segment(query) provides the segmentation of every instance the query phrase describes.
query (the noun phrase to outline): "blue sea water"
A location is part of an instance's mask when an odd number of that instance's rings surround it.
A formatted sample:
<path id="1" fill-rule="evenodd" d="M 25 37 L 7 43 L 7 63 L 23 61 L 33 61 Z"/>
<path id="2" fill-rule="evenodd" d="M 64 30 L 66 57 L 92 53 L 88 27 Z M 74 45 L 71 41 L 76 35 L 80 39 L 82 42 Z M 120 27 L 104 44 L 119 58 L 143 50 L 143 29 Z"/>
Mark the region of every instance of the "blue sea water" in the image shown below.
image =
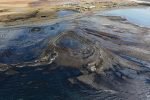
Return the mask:
<path id="1" fill-rule="evenodd" d="M 68 10 L 61 10 L 57 12 L 58 17 L 63 17 L 75 14 L 76 13 L 78 13 L 76 11 Z"/>
<path id="2" fill-rule="evenodd" d="M 120 16 L 127 19 L 128 21 L 132 23 L 143 27 L 147 27 L 150 28 L 150 8 L 128 8 L 126 9 L 119 9 L 115 10 L 107 11 L 103 13 L 104 15 L 113 16 Z"/>
<path id="3" fill-rule="evenodd" d="M 0 73 L 0 100 L 86 100 L 84 99 L 83 99 L 80 92 L 79 93 L 79 88 L 75 86 L 73 86 L 69 83 L 68 78 L 73 77 L 80 75 L 80 73 L 77 69 L 65 68 L 59 68 L 55 70 L 50 70 L 48 69 L 52 66 L 44 66 L 44 68 L 41 67 L 42 70 L 39 69 L 41 68 L 28 68 L 30 67 L 15 69 L 19 72 L 14 75 L 5 75 L 2 73 Z"/>
<path id="4" fill-rule="evenodd" d="M 52 65 L 42 66 L 31 67 L 17 68 L 15 67 L 8 70 L 4 72 L 0 72 L 0 100 L 85 100 L 82 95 L 84 94 L 80 92 L 81 88 L 77 86 L 79 85 L 71 85 L 68 79 L 71 78 L 81 75 L 80 71 L 76 69 L 70 68 L 68 68 L 61 66 L 58 67 L 57 64 L 50 64 Z M 0 29 L 0 63 L 5 63 L 10 64 L 22 62 L 31 61 L 37 58 L 41 53 L 49 41 L 50 40 L 58 35 L 61 31 L 65 30 L 66 26 L 66 22 L 64 23 L 57 23 L 53 25 L 44 26 L 36 27 L 28 27 L 12 28 Z M 70 46 L 68 47 L 72 47 L 72 44 L 68 44 L 67 42 L 63 43 Z M 73 44 L 78 44 L 78 42 L 74 42 L 73 40 Z M 55 68 L 58 68 L 54 70 L 50 70 L 55 67 Z M 8 52 L 3 52 L 6 51 Z"/>

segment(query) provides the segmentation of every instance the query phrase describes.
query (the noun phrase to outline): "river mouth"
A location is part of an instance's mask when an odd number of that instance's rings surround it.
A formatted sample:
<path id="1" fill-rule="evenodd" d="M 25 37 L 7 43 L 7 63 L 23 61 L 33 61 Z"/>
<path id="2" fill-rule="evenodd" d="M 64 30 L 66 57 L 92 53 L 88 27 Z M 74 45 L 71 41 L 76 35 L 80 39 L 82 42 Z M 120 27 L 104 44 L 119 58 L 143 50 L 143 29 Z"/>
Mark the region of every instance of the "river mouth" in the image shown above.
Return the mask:
<path id="1" fill-rule="evenodd" d="M 119 16 L 128 20 L 130 23 L 141 26 L 141 27 L 145 27 L 150 28 L 150 8 L 149 7 L 147 8 L 132 8 L 120 9 L 108 11 L 104 12 L 104 15 L 109 16 Z"/>

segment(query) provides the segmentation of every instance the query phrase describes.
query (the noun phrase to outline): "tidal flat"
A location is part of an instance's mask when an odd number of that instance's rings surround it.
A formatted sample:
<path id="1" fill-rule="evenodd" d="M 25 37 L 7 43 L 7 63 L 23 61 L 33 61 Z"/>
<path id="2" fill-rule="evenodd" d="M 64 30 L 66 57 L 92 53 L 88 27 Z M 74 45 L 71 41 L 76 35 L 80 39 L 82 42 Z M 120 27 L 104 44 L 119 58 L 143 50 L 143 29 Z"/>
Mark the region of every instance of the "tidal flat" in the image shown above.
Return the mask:
<path id="1" fill-rule="evenodd" d="M 150 100 L 150 23 L 149 25 L 150 17 L 150 7 L 142 3 L 139 4 L 135 2 L 129 2 L 120 3 L 119 0 L 116 2 L 102 2 L 85 3 L 72 3 L 64 6 L 60 5 L 48 7 L 35 7 L 37 3 L 31 3 L 30 6 L 35 6 L 31 9 L 25 7 L 17 10 L 17 13 L 12 13 L 9 9 L 1 10 L 0 29 L 0 100 Z M 10 9 L 16 12 L 16 8 Z M 47 0 L 46 4 L 48 4 Z"/>

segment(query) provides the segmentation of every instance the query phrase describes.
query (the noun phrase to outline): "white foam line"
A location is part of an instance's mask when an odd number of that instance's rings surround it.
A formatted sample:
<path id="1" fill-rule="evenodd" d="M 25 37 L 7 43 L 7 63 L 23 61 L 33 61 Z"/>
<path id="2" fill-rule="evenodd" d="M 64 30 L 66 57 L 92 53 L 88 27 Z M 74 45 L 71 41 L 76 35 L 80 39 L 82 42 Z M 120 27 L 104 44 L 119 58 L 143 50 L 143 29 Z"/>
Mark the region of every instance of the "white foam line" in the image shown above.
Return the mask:
<path id="1" fill-rule="evenodd" d="M 129 0 L 137 3 L 146 3 L 150 4 L 150 2 L 146 1 L 136 0 Z"/>

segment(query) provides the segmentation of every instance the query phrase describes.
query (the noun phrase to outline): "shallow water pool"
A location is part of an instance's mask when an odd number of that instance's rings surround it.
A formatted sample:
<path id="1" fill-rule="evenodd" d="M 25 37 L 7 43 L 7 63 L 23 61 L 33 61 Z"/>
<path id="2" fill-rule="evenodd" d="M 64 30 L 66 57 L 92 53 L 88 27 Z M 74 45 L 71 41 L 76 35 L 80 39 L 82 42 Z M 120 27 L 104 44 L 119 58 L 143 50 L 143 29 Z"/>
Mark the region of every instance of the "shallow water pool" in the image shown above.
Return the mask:
<path id="1" fill-rule="evenodd" d="M 76 11 L 68 10 L 61 10 L 57 12 L 58 17 L 63 17 L 75 14 L 76 13 L 78 13 Z"/>

